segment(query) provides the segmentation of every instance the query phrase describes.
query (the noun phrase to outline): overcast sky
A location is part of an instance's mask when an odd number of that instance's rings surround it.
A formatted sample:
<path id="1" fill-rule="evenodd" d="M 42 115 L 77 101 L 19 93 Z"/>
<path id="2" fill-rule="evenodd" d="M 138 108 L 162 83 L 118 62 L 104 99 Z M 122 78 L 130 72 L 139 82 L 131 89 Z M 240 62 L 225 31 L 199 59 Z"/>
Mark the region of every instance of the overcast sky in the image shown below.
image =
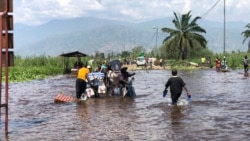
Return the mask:
<path id="1" fill-rule="evenodd" d="M 93 17 L 107 19 L 120 20 L 132 22 L 141 22 L 149 20 L 167 17 L 173 17 L 173 12 L 180 14 L 184 14 L 191 10 L 192 17 L 200 16 L 205 19 L 223 22 L 224 10 L 224 0 L 14 0 L 14 23 L 21 23 L 29 25 L 37 25 L 42 24 L 54 19 L 64 19 L 80 17 Z M 249 4 L 250 0 L 226 0 L 226 21 L 243 21 L 250 24 L 250 17 L 249 15 L 250 11 Z"/>

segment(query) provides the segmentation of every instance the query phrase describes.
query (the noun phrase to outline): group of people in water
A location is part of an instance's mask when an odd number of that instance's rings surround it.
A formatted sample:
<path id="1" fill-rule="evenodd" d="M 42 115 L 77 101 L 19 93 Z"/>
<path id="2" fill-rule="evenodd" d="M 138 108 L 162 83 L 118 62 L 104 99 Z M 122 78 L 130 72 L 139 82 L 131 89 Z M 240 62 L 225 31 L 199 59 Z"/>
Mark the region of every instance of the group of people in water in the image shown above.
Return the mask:
<path id="1" fill-rule="evenodd" d="M 172 101 L 172 105 L 177 105 L 178 100 L 182 93 L 183 88 L 186 92 L 188 97 L 191 98 L 191 95 L 186 87 L 186 85 L 182 78 L 177 76 L 177 71 L 178 70 L 174 69 L 172 71 L 172 77 L 169 78 L 165 85 L 165 90 L 163 92 L 163 96 L 164 98 L 167 92 L 168 87 L 170 87 L 171 97 Z M 217 72 L 218 71 L 226 71 L 228 69 L 227 64 L 226 58 L 224 55 L 222 60 L 219 59 L 219 57 L 216 57 L 215 62 Z M 248 68 L 249 60 L 246 54 L 242 60 L 242 61 L 244 68 L 244 73 L 247 74 L 248 74 Z"/>
<path id="2" fill-rule="evenodd" d="M 99 65 L 95 72 L 100 72 L 104 73 L 107 79 L 110 86 L 115 87 L 121 88 L 119 94 L 124 96 L 124 92 L 126 93 L 128 89 L 129 77 L 136 75 L 134 74 L 136 73 L 131 73 L 127 71 L 128 67 L 123 67 L 119 68 L 119 72 L 117 73 L 110 65 L 102 64 L 103 65 Z M 177 70 L 173 68 L 172 73 L 172 77 L 169 78 L 166 83 L 164 92 L 166 96 L 167 90 L 170 86 L 171 97 L 173 105 L 177 105 L 177 102 L 182 93 L 183 88 L 187 93 L 188 97 L 191 97 L 191 95 L 186 87 L 185 83 L 182 79 L 182 78 L 177 76 Z M 78 72 L 75 86 L 76 88 L 76 98 L 79 99 L 83 96 L 87 96 L 86 95 L 82 95 L 86 92 L 87 84 L 92 85 L 90 82 L 92 81 L 88 78 L 88 74 L 92 72 L 92 68 L 89 66 L 85 66 L 87 65 L 80 64 Z M 219 71 L 226 71 L 228 68 L 226 58 L 224 55 L 222 60 L 220 60 L 219 57 L 216 57 L 215 62 L 216 70 Z M 242 60 L 242 61 L 244 68 L 244 72 L 248 74 L 248 68 L 249 60 L 246 54 Z"/>
<path id="3" fill-rule="evenodd" d="M 129 68 L 125 67 L 119 68 L 119 72 L 115 72 L 110 65 L 104 63 L 99 65 L 98 64 L 97 70 L 96 68 L 93 72 L 91 66 L 89 66 L 81 64 L 78 71 L 76 81 L 75 87 L 76 91 L 76 98 L 79 99 L 80 99 L 84 97 L 85 100 L 87 96 L 86 93 L 87 86 L 89 86 L 92 88 L 98 88 L 91 82 L 94 81 L 90 79 L 89 74 L 97 72 L 98 73 L 102 73 L 104 76 L 104 80 L 102 80 L 104 84 L 105 88 L 106 86 L 113 87 L 117 87 L 122 91 L 118 93 L 121 95 L 122 93 L 123 95 L 124 96 L 128 89 L 129 77 L 136 75 L 134 74 L 136 73 L 131 73 L 126 70 Z M 98 91 L 94 90 L 95 96 L 95 97 L 99 97 Z"/>
<path id="4" fill-rule="evenodd" d="M 111 83 L 113 87 L 120 86 L 122 91 L 120 94 L 124 96 L 124 93 L 128 90 L 129 84 L 128 86 L 129 81 L 129 77 L 130 77 L 135 75 L 134 71 L 133 73 L 127 71 L 128 67 L 121 67 L 120 69 L 120 73 L 115 72 L 110 65 L 106 66 L 104 65 L 100 65 L 95 71 L 101 72 L 105 73 L 106 76 Z M 170 87 L 171 96 L 173 105 L 177 105 L 177 102 L 182 93 L 182 89 L 184 88 L 190 98 L 191 96 L 188 92 L 188 90 L 185 85 L 185 83 L 182 78 L 177 76 L 177 70 L 173 68 L 172 73 L 172 77 L 168 79 L 168 80 L 165 85 L 165 92 Z M 85 92 L 87 87 L 87 83 L 91 85 L 90 81 L 92 81 L 88 78 L 88 74 L 91 73 L 92 69 L 90 66 L 87 66 L 81 65 L 78 71 L 75 87 L 76 85 L 76 97 L 79 101 L 82 97 L 82 96 L 86 97 Z"/>
<path id="5" fill-rule="evenodd" d="M 226 58 L 224 55 L 222 61 L 220 60 L 218 56 L 217 56 L 215 60 L 216 71 L 227 71 L 228 69 Z"/>
<path id="6" fill-rule="evenodd" d="M 172 105 L 177 105 L 178 100 L 182 93 L 183 88 L 186 91 L 188 98 L 191 98 L 191 95 L 186 87 L 186 85 L 182 78 L 177 76 L 177 71 L 178 70 L 174 69 L 172 71 L 172 77 L 169 78 L 165 85 L 165 88 L 163 92 L 163 96 L 164 98 L 167 93 L 167 90 L 169 86 L 170 88 L 172 103 Z M 216 57 L 215 62 L 217 72 L 218 71 L 226 71 L 228 69 L 227 64 L 226 58 L 224 55 L 222 60 L 219 59 L 219 57 Z M 247 74 L 248 74 L 248 68 L 249 60 L 246 54 L 242 60 L 242 61 L 244 68 L 244 73 Z M 207 63 L 211 63 L 212 62 L 207 62 Z"/>
<path id="7" fill-rule="evenodd" d="M 224 55 L 222 60 L 220 60 L 218 56 L 217 56 L 215 60 L 215 63 L 216 71 L 228 71 L 228 68 L 226 58 Z M 248 70 L 249 60 L 246 54 L 242 60 L 242 61 L 244 68 L 244 73 L 248 73 Z"/>
<path id="8" fill-rule="evenodd" d="M 104 67 L 104 66 L 96 70 L 106 72 L 106 74 L 109 79 L 113 85 L 119 85 L 123 88 L 122 89 L 123 92 L 127 90 L 128 89 L 129 77 L 136 75 L 134 74 L 136 73 L 131 73 L 126 70 L 129 68 L 125 67 L 122 67 L 120 70 L 120 74 L 116 74 L 112 69 L 111 66 Z M 177 105 L 177 102 L 182 93 L 182 92 L 183 87 L 186 91 L 189 97 L 191 97 L 191 96 L 188 92 L 188 90 L 185 85 L 185 83 L 182 78 L 177 76 L 177 71 L 178 70 L 174 69 L 172 71 L 172 77 L 168 79 L 168 80 L 165 85 L 165 91 L 170 87 L 171 96 L 173 105 Z M 92 84 L 87 82 L 89 82 L 92 81 L 88 78 L 88 74 L 92 71 L 92 68 L 89 66 L 87 66 L 81 65 L 78 71 L 75 87 L 76 87 L 76 97 L 79 101 L 82 97 L 82 96 L 86 97 L 85 92 L 87 87 L 87 83 L 90 84 L 90 85 Z"/>

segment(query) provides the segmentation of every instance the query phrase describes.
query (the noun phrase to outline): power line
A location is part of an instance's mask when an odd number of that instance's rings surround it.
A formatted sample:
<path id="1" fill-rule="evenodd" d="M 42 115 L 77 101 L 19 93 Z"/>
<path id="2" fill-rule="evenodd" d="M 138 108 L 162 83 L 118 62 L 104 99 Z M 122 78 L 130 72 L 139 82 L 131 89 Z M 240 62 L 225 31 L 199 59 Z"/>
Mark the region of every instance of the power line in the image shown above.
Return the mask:
<path id="1" fill-rule="evenodd" d="M 221 1 L 219 0 L 213 5 L 213 6 L 204 13 L 201 17 L 203 20 L 203 17 L 207 16 L 209 12 L 213 10 L 213 8 Z"/>

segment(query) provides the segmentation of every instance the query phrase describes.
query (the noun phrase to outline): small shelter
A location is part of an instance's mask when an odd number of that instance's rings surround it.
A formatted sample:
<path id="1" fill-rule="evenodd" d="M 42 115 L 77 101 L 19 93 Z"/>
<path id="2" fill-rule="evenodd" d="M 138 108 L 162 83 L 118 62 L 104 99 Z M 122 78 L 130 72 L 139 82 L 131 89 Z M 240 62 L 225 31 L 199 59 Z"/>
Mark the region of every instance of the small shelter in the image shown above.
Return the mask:
<path id="1" fill-rule="evenodd" d="M 59 56 L 63 57 L 63 73 L 69 73 L 69 69 L 71 73 L 77 72 L 79 64 L 83 62 L 81 62 L 81 57 L 85 57 L 88 56 L 88 55 L 78 51 L 73 51 L 75 52 L 64 53 Z M 73 68 L 69 66 L 69 58 L 71 57 L 76 57 L 77 59 L 77 60 L 74 65 Z"/>

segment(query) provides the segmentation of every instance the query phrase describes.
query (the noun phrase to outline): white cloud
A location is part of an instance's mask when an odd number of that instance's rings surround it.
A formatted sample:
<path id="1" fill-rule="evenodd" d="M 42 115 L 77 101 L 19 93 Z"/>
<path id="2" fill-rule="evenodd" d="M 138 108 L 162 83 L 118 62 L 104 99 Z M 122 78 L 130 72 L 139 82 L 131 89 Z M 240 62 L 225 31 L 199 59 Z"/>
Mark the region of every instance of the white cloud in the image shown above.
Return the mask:
<path id="1" fill-rule="evenodd" d="M 84 16 L 92 17 L 113 19 L 120 20 L 125 20 L 131 22 L 139 22 L 158 18 L 162 18 L 166 17 L 173 16 L 173 12 L 182 14 L 187 12 L 191 10 L 191 14 L 195 17 L 196 16 L 201 16 L 206 13 L 208 13 L 203 18 L 211 20 L 219 21 L 223 21 L 223 5 L 224 0 L 158 0 L 14 0 L 14 17 L 15 23 L 20 23 L 32 25 L 33 24 L 41 24 L 49 21 L 55 19 L 59 19 L 72 18 Z M 250 22 L 249 16 L 244 16 L 249 13 L 248 6 L 248 0 L 241 0 L 237 1 L 233 0 L 226 0 L 226 17 L 228 21 L 241 21 Z M 217 1 L 219 3 L 213 8 L 212 8 Z"/>

